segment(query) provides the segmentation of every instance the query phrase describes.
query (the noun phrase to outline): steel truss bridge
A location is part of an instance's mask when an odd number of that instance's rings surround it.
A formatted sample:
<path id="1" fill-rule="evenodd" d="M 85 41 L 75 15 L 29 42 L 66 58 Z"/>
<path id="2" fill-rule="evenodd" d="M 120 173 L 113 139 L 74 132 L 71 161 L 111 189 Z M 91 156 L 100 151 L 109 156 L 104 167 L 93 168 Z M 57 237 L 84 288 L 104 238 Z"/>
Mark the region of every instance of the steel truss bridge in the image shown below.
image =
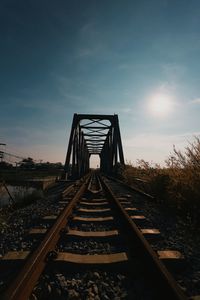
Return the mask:
<path id="1" fill-rule="evenodd" d="M 100 170 L 107 174 L 113 174 L 115 171 L 118 164 L 124 165 L 124 158 L 122 145 L 119 124 L 118 115 L 114 114 L 115 115 L 74 114 L 69 141 L 65 164 L 64 168 L 65 172 L 65 178 L 80 178 L 89 171 L 89 163 L 91 155 L 98 155 L 100 158 Z"/>

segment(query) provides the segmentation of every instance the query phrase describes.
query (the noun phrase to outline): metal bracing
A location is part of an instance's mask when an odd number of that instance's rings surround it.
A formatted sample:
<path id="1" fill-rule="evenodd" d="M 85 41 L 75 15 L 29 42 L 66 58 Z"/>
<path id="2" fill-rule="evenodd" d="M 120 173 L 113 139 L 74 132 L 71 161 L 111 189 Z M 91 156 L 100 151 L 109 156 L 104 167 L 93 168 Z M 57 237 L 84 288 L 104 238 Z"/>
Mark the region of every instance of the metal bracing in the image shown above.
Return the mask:
<path id="1" fill-rule="evenodd" d="M 117 168 L 115 168 L 118 163 L 124 165 L 124 160 L 123 151 L 120 133 L 118 115 L 101 115 L 79 114 L 74 114 L 66 158 L 65 165 L 65 178 L 80 178 L 89 171 L 89 161 L 91 155 L 99 155 L 100 159 L 100 168 L 104 173 L 111 174 Z"/>

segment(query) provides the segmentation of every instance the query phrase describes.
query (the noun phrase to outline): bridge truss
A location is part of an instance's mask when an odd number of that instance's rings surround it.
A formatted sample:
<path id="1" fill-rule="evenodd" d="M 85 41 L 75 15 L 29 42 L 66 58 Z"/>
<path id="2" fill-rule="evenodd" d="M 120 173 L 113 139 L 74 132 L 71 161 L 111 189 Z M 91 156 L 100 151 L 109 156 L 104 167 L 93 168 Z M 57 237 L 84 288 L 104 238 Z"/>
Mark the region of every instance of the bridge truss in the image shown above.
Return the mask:
<path id="1" fill-rule="evenodd" d="M 100 170 L 106 174 L 110 174 L 114 173 L 117 165 L 120 164 L 124 165 L 124 158 L 122 145 L 119 124 L 118 115 L 102 115 L 80 114 L 74 114 L 71 131 L 66 158 L 65 165 L 65 172 L 66 178 L 80 178 L 89 171 L 89 163 L 91 155 L 98 155 L 100 158 Z"/>

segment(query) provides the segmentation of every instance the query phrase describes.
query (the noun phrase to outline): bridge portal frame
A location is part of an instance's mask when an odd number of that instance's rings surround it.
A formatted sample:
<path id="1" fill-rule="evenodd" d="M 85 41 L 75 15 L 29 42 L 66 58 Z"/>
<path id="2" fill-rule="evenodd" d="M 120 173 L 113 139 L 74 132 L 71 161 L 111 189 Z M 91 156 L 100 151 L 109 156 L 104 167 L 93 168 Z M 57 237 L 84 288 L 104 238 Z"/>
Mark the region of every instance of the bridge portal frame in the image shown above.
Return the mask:
<path id="1" fill-rule="evenodd" d="M 89 161 L 91 155 L 99 155 L 100 159 L 100 170 L 107 174 L 111 174 L 115 171 L 117 164 L 124 165 L 124 158 L 121 138 L 118 115 L 81 114 L 74 113 L 69 141 L 64 168 L 65 174 L 65 179 L 70 178 L 74 179 L 79 178 L 86 174 L 89 170 Z M 83 124 L 80 122 L 88 120 L 90 122 Z"/>

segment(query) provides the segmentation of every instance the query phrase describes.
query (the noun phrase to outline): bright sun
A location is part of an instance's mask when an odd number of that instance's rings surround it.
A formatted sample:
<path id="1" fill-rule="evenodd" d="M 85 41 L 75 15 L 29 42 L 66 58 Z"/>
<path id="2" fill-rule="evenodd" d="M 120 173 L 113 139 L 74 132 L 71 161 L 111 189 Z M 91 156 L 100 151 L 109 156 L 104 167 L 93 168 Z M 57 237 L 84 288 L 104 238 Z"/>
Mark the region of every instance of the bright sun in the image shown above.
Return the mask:
<path id="1" fill-rule="evenodd" d="M 149 105 L 149 109 L 152 113 L 153 114 L 157 116 L 164 116 L 168 114 L 169 114 L 172 109 L 173 104 L 172 102 L 172 98 L 169 96 L 171 95 L 163 94 L 155 94 L 150 98 Z"/>

